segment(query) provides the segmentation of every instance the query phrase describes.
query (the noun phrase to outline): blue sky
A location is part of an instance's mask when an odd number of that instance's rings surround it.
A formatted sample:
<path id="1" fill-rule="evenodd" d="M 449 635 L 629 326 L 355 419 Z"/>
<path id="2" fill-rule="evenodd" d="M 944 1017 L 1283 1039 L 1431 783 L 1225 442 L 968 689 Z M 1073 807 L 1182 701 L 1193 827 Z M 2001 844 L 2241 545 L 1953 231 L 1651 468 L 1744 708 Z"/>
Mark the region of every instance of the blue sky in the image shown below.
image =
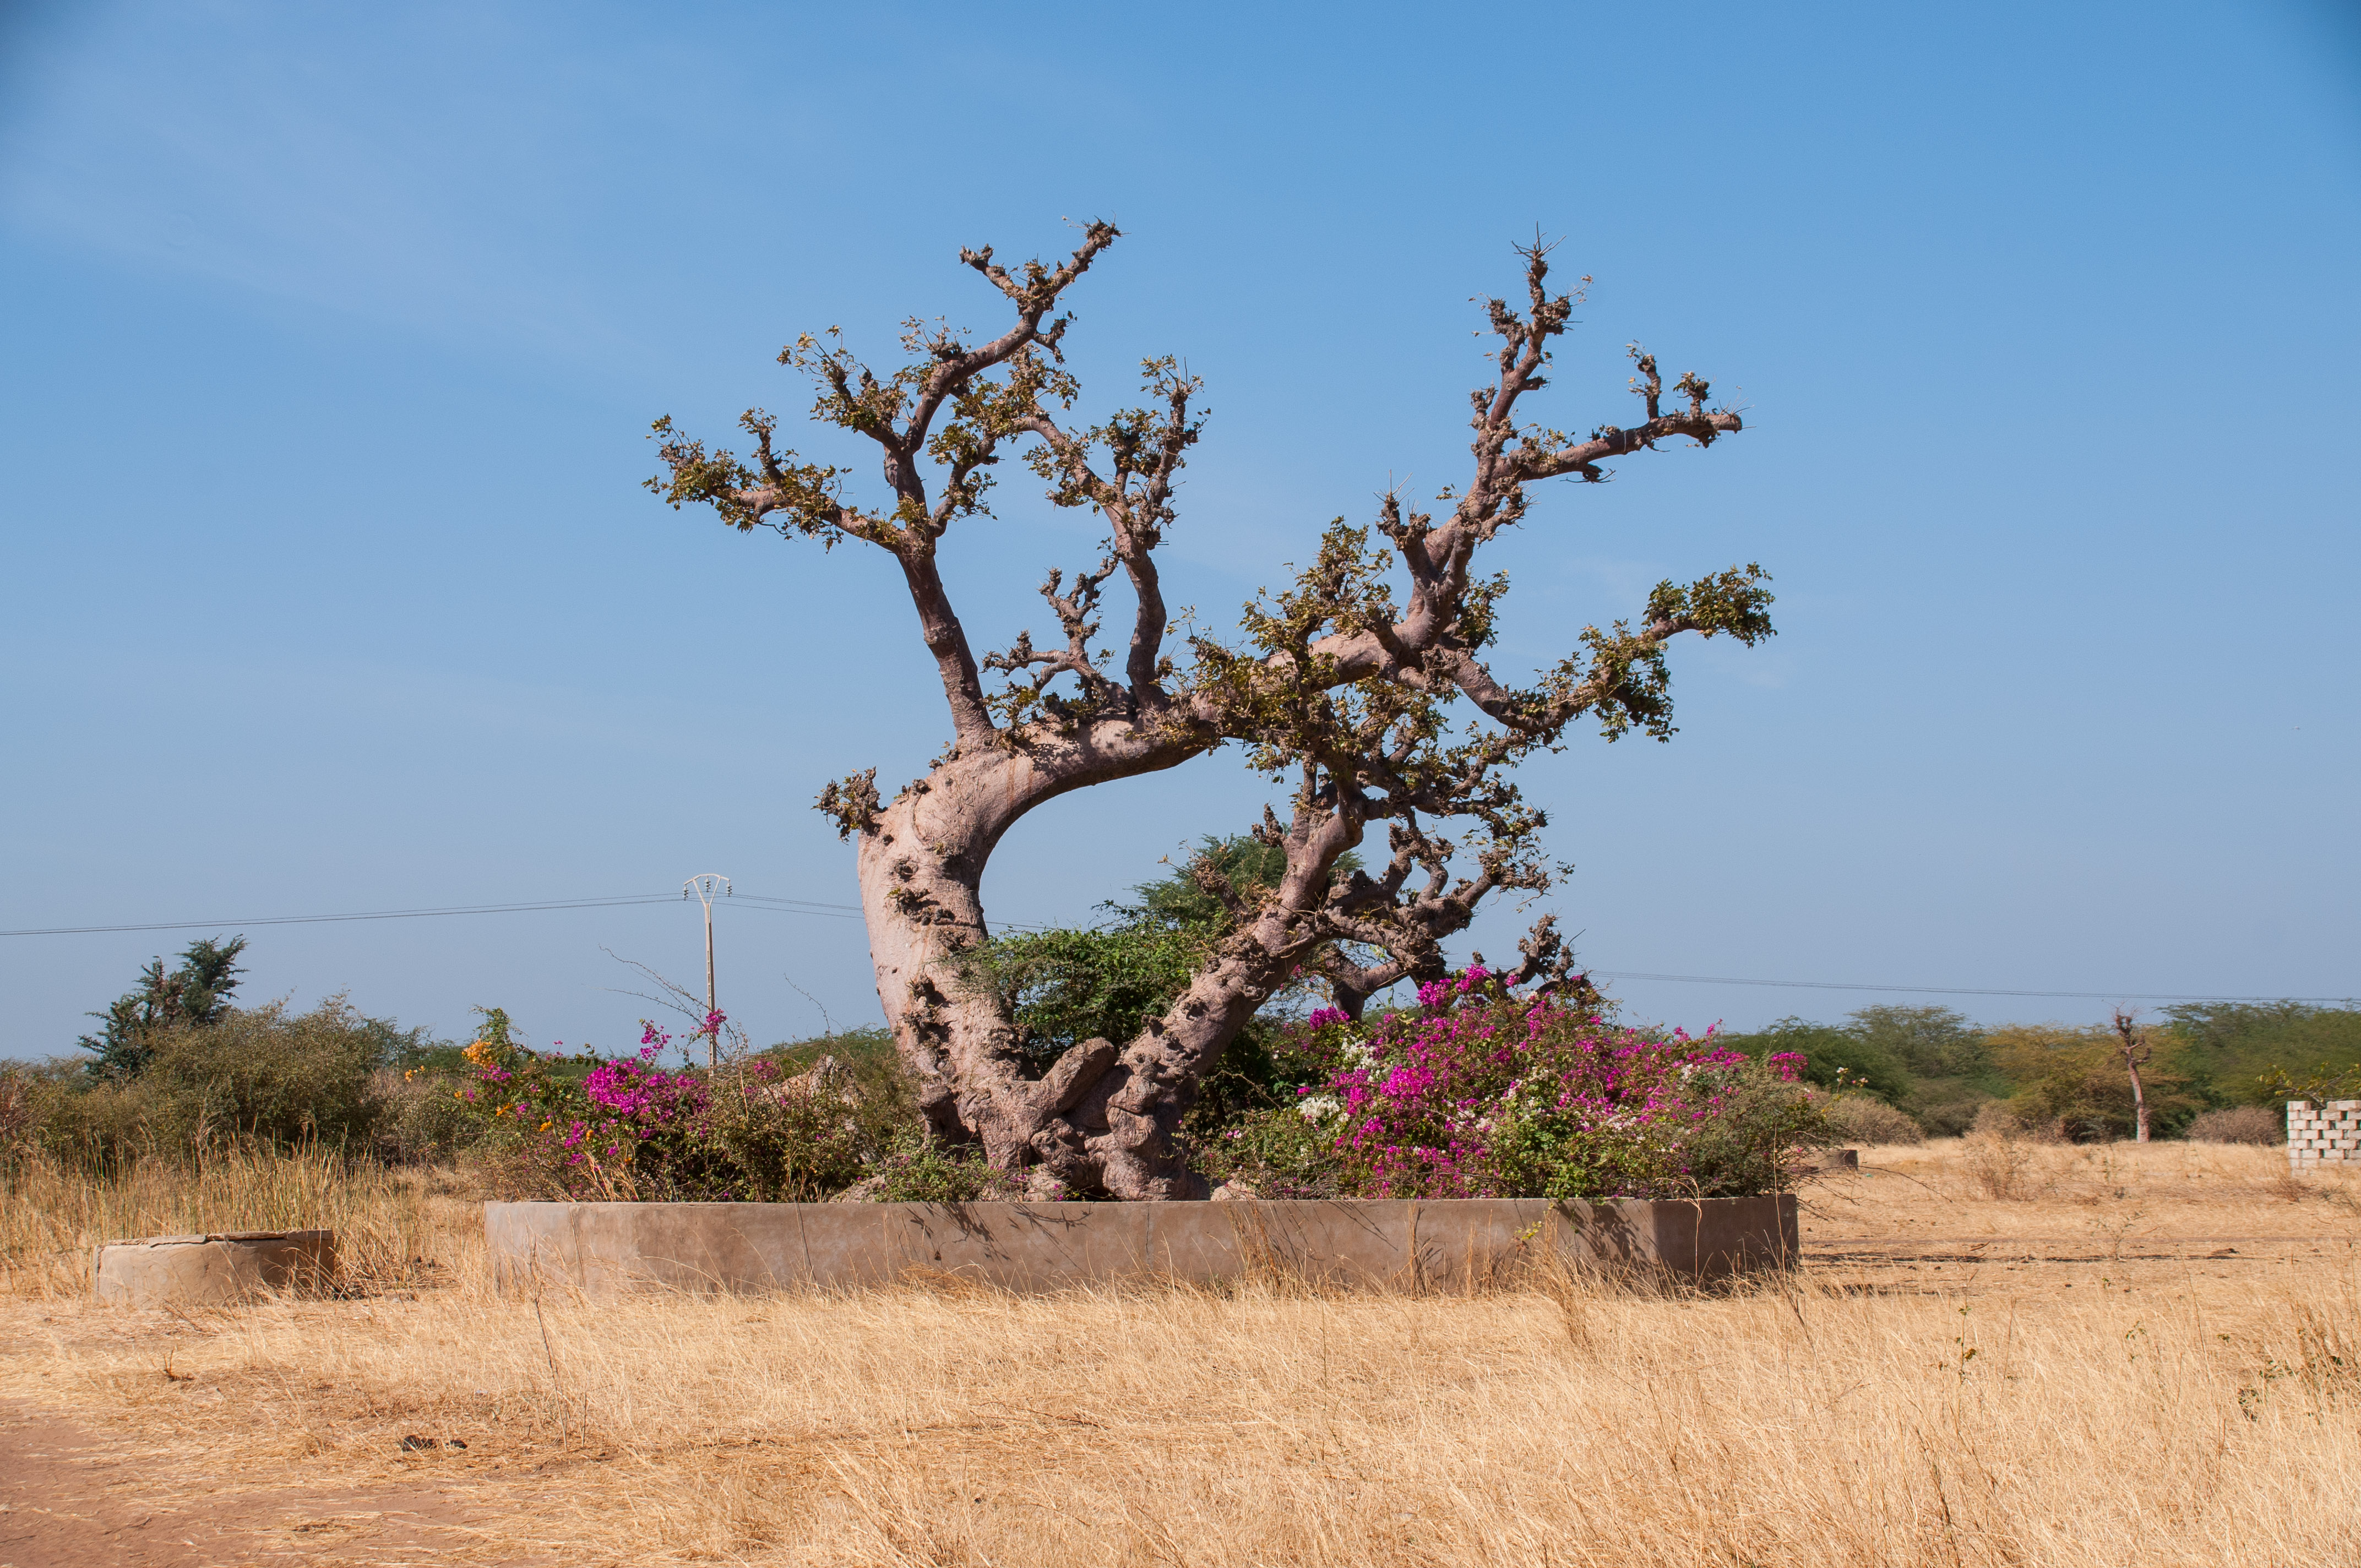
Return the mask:
<path id="1" fill-rule="evenodd" d="M 837 323 L 880 357 L 911 313 L 988 330 L 999 315 L 957 250 L 1058 251 L 1069 219 L 1112 218 L 1126 236 L 1074 293 L 1073 359 L 1093 408 L 1127 402 L 1139 357 L 1184 355 L 1214 410 L 1170 550 L 1174 598 L 1219 625 L 1338 514 L 1362 521 L 1390 479 L 1430 492 L 1461 477 L 1478 295 L 1516 286 L 1512 242 L 1542 227 L 1565 276 L 1594 276 L 1545 414 L 1566 427 L 1628 418 L 1622 345 L 1636 337 L 1745 408 L 1743 436 L 1625 463 L 1613 485 L 1550 491 L 1512 541 L 1506 660 L 1537 667 L 1672 577 L 1758 559 L 1774 574 L 1781 636 L 1764 648 L 1681 647 L 1675 741 L 1582 742 L 1526 773 L 1576 873 L 1548 902 L 1601 970 L 2026 990 L 2338 996 L 2358 992 L 2356 384 L 2361 345 L 2361 32 L 2333 5 L 1141 7 L 95 5 L 11 7 L 0 27 L 0 426 L 8 454 L 0 600 L 0 927 L 15 929 L 661 893 L 708 869 L 766 896 L 851 904 L 851 855 L 808 803 L 824 779 L 872 764 L 895 784 L 921 771 L 948 729 L 906 601 L 883 556 L 737 535 L 643 494 L 655 414 L 719 434 L 751 403 L 799 416 L 807 396 L 772 357 L 797 331 Z M 324 995 L 452 1034 L 498 1003 L 536 1039 L 622 1045 L 646 1009 L 609 949 L 689 980 L 701 962 L 694 908 L 663 905 L 542 914 L 252 927 L 250 995 Z M 1082 921 L 1189 839 L 1250 821 L 1265 789 L 1225 756 L 1053 805 L 1004 844 L 985 890 L 1001 920 Z M 738 905 L 720 916 L 723 1004 L 767 1040 L 878 1016 L 859 922 Z M 201 932 L 0 938 L 10 1055 L 60 1051 L 146 959 Z M 1043 623 L 1032 585 L 1093 541 L 1009 476 L 1000 519 L 950 543 L 955 593 L 979 646 Z M 1992 1019 L 2103 1016 L 2103 1001 L 1910 996 L 1622 981 L 1634 1012 L 1697 1027 L 1927 999 Z M 1502 913 L 1474 939 L 1503 952 L 1529 916 Z"/>

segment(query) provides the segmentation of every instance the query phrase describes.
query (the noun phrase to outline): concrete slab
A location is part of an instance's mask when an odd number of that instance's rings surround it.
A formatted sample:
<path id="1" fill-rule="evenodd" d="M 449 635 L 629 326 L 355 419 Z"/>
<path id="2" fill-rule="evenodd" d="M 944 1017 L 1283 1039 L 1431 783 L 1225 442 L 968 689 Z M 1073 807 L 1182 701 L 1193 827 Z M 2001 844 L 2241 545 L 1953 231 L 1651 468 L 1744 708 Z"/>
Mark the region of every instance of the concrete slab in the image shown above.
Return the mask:
<path id="1" fill-rule="evenodd" d="M 1250 1201 L 1157 1203 L 789 1204 L 487 1203 L 485 1226 L 497 1284 L 509 1290 L 555 1286 L 601 1298 L 642 1289 L 739 1291 L 801 1288 L 848 1288 L 945 1276 L 1025 1292 L 1145 1276 L 1210 1281 L 1265 1274 L 1357 1288 L 1467 1291 L 1499 1284 L 1546 1260 L 1701 1281 L 1792 1265 L 1797 1255 L 1795 1199 L 1788 1195 L 1680 1201 L 1553 1202 L 1542 1200 L 1383 1201 Z"/>
<path id="2" fill-rule="evenodd" d="M 330 1229 L 300 1231 L 231 1233 L 156 1237 L 101 1245 L 93 1255 L 94 1289 L 99 1300 L 127 1307 L 227 1304 L 252 1299 L 269 1290 L 317 1290 L 333 1280 L 336 1266 L 335 1234 Z"/>

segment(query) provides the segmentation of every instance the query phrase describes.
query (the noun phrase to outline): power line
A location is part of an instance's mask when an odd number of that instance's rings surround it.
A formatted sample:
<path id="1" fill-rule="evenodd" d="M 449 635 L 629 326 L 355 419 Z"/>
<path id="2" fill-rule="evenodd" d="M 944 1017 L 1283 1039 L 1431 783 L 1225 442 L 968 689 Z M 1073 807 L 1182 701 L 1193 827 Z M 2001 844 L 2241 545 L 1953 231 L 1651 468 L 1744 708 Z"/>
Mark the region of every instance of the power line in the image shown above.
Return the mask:
<path id="1" fill-rule="evenodd" d="M 660 894 L 430 907 L 368 912 L 27 928 L 0 930 L 0 938 L 118 933 L 416 918 L 453 916 L 552 911 L 677 903 L 680 894 Z M 768 912 L 858 920 L 864 917 L 858 905 L 738 894 L 730 902 Z M 1044 929 L 1020 923 L 1001 923 L 1004 929 Z"/>
<path id="2" fill-rule="evenodd" d="M 532 901 L 484 905 L 316 915 L 13 929 L 0 931 L 0 937 L 19 937 L 132 932 L 214 927 L 269 926 L 429 917 L 447 916 L 544 911 L 678 902 L 678 894 L 648 894 L 614 897 Z"/>
<path id="3" fill-rule="evenodd" d="M 838 918 L 865 920 L 865 915 L 858 906 L 820 904 L 810 901 L 785 900 L 741 894 L 731 900 L 732 905 L 752 906 L 761 912 L 829 916 Z M 1046 925 L 1008 920 L 997 920 L 988 923 L 994 931 L 1040 932 L 1056 928 Z"/>
<path id="4" fill-rule="evenodd" d="M 0 937 L 31 937 L 275 926 L 568 910 L 677 903 L 678 894 L 652 894 L 618 896 L 529 901 L 376 911 L 190 921 L 133 923 L 0 930 Z M 2355 997 L 2292 997 L 2036 990 L 1763 979 L 1595 970 L 1588 971 L 1603 979 L 1843 992 L 2111 1001 L 2227 1003 L 2352 1003 Z M 736 894 L 731 904 L 765 912 L 854 920 L 865 917 L 858 905 L 754 894 Z M 1028 922 L 995 922 L 1000 930 L 1038 931 L 1049 928 Z"/>
<path id="5" fill-rule="evenodd" d="M 847 919 L 861 919 L 864 917 L 859 906 L 774 898 L 750 894 L 737 894 L 730 902 L 734 905 L 750 906 L 760 912 L 808 915 Z"/>
<path id="6" fill-rule="evenodd" d="M 1952 987 L 1753 979 L 1599 970 L 1587 972 L 1605 979 L 1858 992 L 2116 1001 L 2247 1003 L 2291 1002 L 2305 1003 L 2351 1003 L 2355 997 L 2227 996 L 2188 993 L 2144 993 Z"/>

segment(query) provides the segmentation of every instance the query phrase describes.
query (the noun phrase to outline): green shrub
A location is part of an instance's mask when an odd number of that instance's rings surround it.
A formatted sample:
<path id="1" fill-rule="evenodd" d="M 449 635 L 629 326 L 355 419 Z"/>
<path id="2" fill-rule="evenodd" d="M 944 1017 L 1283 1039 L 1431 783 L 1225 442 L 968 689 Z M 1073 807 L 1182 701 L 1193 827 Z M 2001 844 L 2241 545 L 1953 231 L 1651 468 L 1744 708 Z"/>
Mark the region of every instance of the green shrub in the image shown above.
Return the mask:
<path id="1" fill-rule="evenodd" d="M 1294 1104 L 1246 1111 L 1219 1124 L 1198 1130 L 1190 1141 L 1193 1165 L 1214 1186 L 1232 1184 L 1255 1196 L 1267 1199 L 1322 1199 L 1341 1196 L 1347 1173 L 1334 1131 L 1319 1114 L 1326 1103 L 1315 1104 L 1311 1117 Z"/>
<path id="2" fill-rule="evenodd" d="M 1016 1027 L 1018 1049 L 1027 1058 L 1044 1064 L 1074 1045 L 1094 1037 L 1126 1042 L 1166 1009 L 1187 983 L 1207 944 L 1204 931 L 1136 925 L 1109 929 L 1057 929 L 1004 937 L 969 948 L 961 959 L 962 983 L 999 997 Z"/>
<path id="3" fill-rule="evenodd" d="M 1276 885 L 1287 868 L 1284 850 L 1243 836 L 1204 838 L 1188 867 L 1133 890 L 1139 903 L 1103 905 L 1116 923 L 1094 928 L 1059 928 L 998 937 L 967 948 L 958 960 L 962 984 L 999 998 L 1016 1026 L 1021 1053 L 1043 1065 L 1074 1045 L 1097 1037 L 1122 1044 L 1135 1037 L 1185 989 L 1208 948 L 1233 927 L 1235 917 L 1213 887 L 1226 884 L 1231 896 L 1247 905 Z M 1303 975 L 1264 1003 L 1273 1016 L 1295 1012 L 1316 992 L 1309 971 L 1316 954 L 1306 954 Z M 1361 864 L 1349 850 L 1331 870 L 1334 878 L 1348 878 Z"/>
<path id="4" fill-rule="evenodd" d="M 875 1159 L 857 1195 L 871 1201 L 956 1203 L 994 1200 L 1017 1200 L 1029 1196 L 1025 1186 L 987 1163 L 979 1149 L 949 1146 L 923 1135 L 908 1132 Z M 1035 1195 L 1054 1198 L 1055 1192 Z"/>
<path id="5" fill-rule="evenodd" d="M 156 1155 L 193 1158 L 207 1150 L 239 1145 L 280 1148 L 314 1143 L 362 1151 L 371 1146 L 380 1106 L 378 1069 L 399 1043 L 413 1038 L 382 1021 L 362 1017 L 339 995 L 299 1014 L 281 1003 L 225 1012 L 211 1023 L 181 1023 L 143 1033 L 141 1070 L 135 1076 L 98 1080 L 77 1091 L 60 1080 L 42 1098 L 38 1141 L 52 1153 L 87 1162 Z"/>
<path id="6" fill-rule="evenodd" d="M 1885 1045 L 1869 1040 L 1853 1028 L 1815 1024 L 1789 1015 L 1756 1032 L 1716 1035 L 1716 1043 L 1758 1059 L 1775 1054 L 1793 1053 L 1805 1058 L 1802 1080 L 1830 1089 L 1864 1089 L 1891 1104 L 1909 1096 L 1916 1081 L 1902 1061 Z"/>
<path id="7" fill-rule="evenodd" d="M 2361 1009 L 2293 1003 L 2183 1004 L 2163 1010 L 2171 1022 L 2172 1069 L 2202 1085 L 2213 1103 L 2273 1104 L 2287 1099 L 2323 1097 L 2290 1091 L 2290 1086 L 2361 1083 Z"/>
<path id="8" fill-rule="evenodd" d="M 373 1137 L 378 1156 L 389 1163 L 403 1165 L 440 1164 L 455 1160 L 476 1143 L 480 1135 L 480 1123 L 455 1095 L 464 1080 L 459 1074 L 420 1066 L 379 1068 L 373 1078 L 372 1095 L 376 1110 Z"/>

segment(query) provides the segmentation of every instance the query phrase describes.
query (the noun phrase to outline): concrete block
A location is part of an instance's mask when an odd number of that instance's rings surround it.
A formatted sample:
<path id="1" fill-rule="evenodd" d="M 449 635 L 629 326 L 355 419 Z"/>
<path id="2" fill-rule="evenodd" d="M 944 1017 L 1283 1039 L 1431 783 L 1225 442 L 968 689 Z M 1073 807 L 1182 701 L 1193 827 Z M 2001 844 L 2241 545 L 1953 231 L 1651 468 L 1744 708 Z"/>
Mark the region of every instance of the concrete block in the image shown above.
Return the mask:
<path id="1" fill-rule="evenodd" d="M 2345 1100 L 2316 1105 L 2304 1102 L 2287 1102 L 2288 1157 L 2291 1168 L 2313 1169 L 2328 1164 L 2361 1164 L 2361 1101 Z"/>
<path id="2" fill-rule="evenodd" d="M 247 1300 L 270 1290 L 319 1290 L 333 1281 L 336 1266 L 335 1234 L 330 1229 L 154 1237 L 103 1245 L 96 1249 L 93 1263 L 95 1294 L 100 1300 L 124 1306 L 214 1305 Z"/>
<path id="3" fill-rule="evenodd" d="M 1372 1288 L 1466 1291 L 1500 1283 L 1544 1260 L 1704 1280 L 1793 1265 L 1797 1253 L 1795 1198 L 1785 1195 L 1686 1201 L 1553 1202 L 1541 1200 L 1378 1201 L 1244 1201 L 1159 1203 L 989 1202 L 965 1204 L 487 1203 L 484 1223 L 497 1285 L 512 1291 L 556 1285 L 599 1299 L 642 1289 L 738 1291 L 788 1288 L 848 1288 L 945 1276 L 1025 1292 L 1148 1276 L 1212 1282 L 1268 1272 L 1321 1283 Z"/>

